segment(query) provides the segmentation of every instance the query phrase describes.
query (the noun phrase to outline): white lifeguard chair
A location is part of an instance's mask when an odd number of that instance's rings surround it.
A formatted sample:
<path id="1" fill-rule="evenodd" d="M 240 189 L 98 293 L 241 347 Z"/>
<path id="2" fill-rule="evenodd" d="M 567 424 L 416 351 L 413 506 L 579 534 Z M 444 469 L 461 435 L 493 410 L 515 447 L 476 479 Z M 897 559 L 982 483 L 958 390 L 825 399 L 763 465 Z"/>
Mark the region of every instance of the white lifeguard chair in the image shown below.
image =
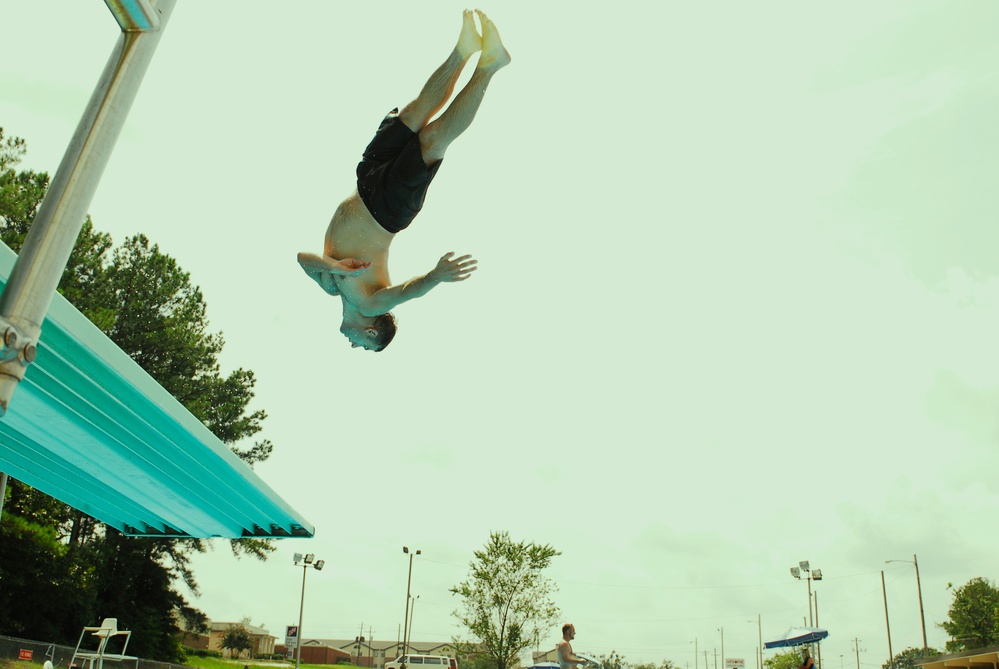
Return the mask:
<path id="1" fill-rule="evenodd" d="M 84 627 L 70 663 L 70 667 L 78 667 L 78 669 L 103 669 L 103 663 L 105 659 L 116 661 L 134 660 L 137 669 L 138 665 L 138 657 L 125 655 L 131 631 L 117 629 L 117 618 L 105 618 L 99 627 Z M 96 650 L 80 650 L 88 632 L 97 639 L 98 643 Z M 115 637 L 123 636 L 124 640 L 120 652 L 116 653 L 108 652 L 108 644 Z M 83 660 L 80 666 L 76 664 L 77 659 Z"/>

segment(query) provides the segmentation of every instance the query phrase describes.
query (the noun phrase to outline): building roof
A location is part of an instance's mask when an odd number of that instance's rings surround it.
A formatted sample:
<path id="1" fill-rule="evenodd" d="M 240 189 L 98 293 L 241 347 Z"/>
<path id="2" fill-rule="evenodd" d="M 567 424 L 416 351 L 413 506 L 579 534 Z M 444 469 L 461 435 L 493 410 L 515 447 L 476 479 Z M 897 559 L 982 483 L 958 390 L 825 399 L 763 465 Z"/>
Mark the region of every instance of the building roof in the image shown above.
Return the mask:
<path id="1" fill-rule="evenodd" d="M 988 667 L 993 668 L 999 665 L 999 647 L 990 647 L 992 648 L 979 649 L 957 653 L 940 655 L 935 657 L 917 660 L 914 664 L 925 669 L 949 669 L 954 667 L 969 669 L 977 667 Z"/>
<path id="2" fill-rule="evenodd" d="M 444 647 L 451 648 L 452 644 L 448 641 L 440 642 L 411 642 L 409 644 L 409 652 L 420 654 L 443 654 L 437 652 Z M 322 645 L 342 649 L 353 648 L 357 642 L 353 639 L 313 639 L 303 639 L 303 645 Z M 400 641 L 392 640 L 377 640 L 371 641 L 367 639 L 362 645 L 363 649 L 378 650 L 384 650 L 402 645 Z"/>
<path id="3" fill-rule="evenodd" d="M 312 537 L 315 528 L 279 496 L 204 425 L 61 295 L 55 294 L 46 316 L 38 344 L 36 361 L 28 367 L 0 424 L 0 470 L 130 536 L 224 537 Z M 0 242 L 0 291 L 4 288 L 18 256 Z"/>

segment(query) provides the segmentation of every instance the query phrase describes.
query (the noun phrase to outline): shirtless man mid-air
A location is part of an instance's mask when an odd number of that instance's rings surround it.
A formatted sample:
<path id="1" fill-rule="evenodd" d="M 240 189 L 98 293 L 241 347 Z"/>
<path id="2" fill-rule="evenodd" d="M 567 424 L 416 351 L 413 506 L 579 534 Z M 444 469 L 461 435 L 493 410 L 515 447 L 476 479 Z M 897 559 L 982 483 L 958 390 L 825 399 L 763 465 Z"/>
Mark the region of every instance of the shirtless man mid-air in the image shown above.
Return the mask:
<path id="1" fill-rule="evenodd" d="M 327 230 L 323 255 L 298 253 L 299 265 L 329 294 L 342 298 L 342 333 L 354 346 L 376 351 L 384 350 L 397 332 L 391 308 L 424 295 L 441 283 L 466 280 L 478 265 L 470 255 L 444 254 L 430 272 L 393 286 L 388 271 L 388 252 L 395 235 L 409 225 L 422 208 L 428 186 L 437 172 L 449 144 L 469 127 L 493 75 L 511 61 L 493 22 L 477 9 L 482 35 L 476 29 L 473 12 L 465 10 L 458 42 L 448 59 L 431 75 L 416 100 L 386 115 L 357 168 L 357 188 L 337 208 Z M 472 77 L 440 117 L 430 122 L 451 96 L 462 69 L 472 55 L 482 51 Z"/>

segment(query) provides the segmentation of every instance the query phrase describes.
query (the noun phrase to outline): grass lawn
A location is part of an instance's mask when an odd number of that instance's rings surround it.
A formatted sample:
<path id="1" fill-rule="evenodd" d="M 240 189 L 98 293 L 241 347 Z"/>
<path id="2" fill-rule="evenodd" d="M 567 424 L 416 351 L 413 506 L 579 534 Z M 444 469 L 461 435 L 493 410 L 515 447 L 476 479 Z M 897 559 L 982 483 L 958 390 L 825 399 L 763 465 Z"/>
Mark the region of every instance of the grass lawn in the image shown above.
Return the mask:
<path id="1" fill-rule="evenodd" d="M 204 657 L 188 656 L 187 665 L 199 669 L 241 669 L 245 666 L 254 667 L 273 667 L 277 669 L 294 669 L 295 665 L 293 661 L 284 662 L 272 660 L 254 660 L 250 659 L 236 660 Z M 351 667 L 355 665 L 330 665 L 308 664 L 300 664 L 301 669 L 330 669 L 334 666 L 341 667 Z"/>

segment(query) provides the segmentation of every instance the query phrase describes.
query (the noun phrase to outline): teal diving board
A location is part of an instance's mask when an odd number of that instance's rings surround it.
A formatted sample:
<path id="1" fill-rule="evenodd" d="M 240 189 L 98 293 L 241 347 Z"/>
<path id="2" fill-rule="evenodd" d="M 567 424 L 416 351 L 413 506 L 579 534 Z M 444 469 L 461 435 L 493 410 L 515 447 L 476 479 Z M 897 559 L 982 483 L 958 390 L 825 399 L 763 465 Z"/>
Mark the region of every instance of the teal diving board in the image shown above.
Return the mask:
<path id="1" fill-rule="evenodd" d="M 131 536 L 214 537 L 312 537 L 315 528 L 284 501 L 258 475 L 136 363 L 62 296 L 56 293 L 45 317 L 34 363 L 30 365 L 6 414 L 0 420 L 0 471 L 58 499 Z M 5 288 L 17 255 L 0 242 L 0 289 Z"/>

